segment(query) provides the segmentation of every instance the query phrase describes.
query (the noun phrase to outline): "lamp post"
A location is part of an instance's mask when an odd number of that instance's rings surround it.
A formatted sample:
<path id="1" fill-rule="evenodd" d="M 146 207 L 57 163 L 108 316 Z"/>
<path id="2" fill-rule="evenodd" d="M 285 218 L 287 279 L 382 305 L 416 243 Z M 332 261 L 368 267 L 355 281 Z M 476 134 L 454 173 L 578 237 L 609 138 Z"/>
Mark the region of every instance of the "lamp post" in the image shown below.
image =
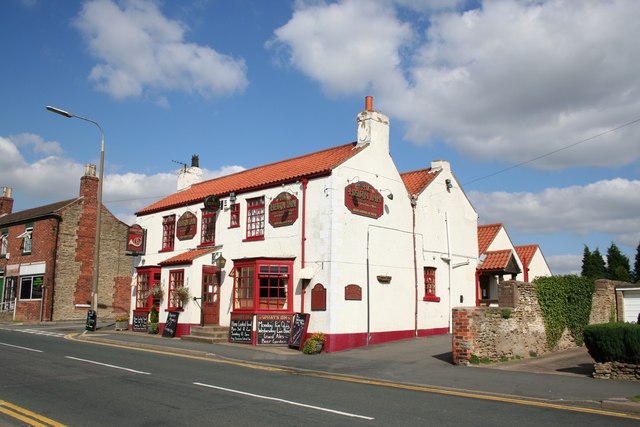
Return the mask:
<path id="1" fill-rule="evenodd" d="M 101 145 L 98 188 L 96 212 L 96 230 L 94 248 L 94 265 L 92 277 L 92 300 L 91 307 L 97 315 L 98 305 L 98 291 L 99 267 L 99 257 L 101 238 L 100 239 L 101 225 L 102 193 L 103 183 L 104 161 L 104 132 L 99 123 L 93 120 L 73 114 L 63 110 L 50 106 L 46 106 L 47 110 L 68 118 L 77 118 L 95 124 L 101 132 Z"/>

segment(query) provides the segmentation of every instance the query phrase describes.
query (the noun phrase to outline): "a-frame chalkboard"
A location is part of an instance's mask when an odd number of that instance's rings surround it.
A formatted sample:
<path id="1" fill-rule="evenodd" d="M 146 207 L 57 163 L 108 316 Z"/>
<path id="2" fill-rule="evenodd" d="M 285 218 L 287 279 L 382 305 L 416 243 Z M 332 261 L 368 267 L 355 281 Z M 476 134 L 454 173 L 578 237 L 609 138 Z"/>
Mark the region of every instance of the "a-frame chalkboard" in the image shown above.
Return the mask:
<path id="1" fill-rule="evenodd" d="M 303 344 L 302 340 L 306 334 L 309 322 L 310 314 L 306 313 L 295 313 L 292 318 L 290 332 L 289 347 L 300 349 Z"/>

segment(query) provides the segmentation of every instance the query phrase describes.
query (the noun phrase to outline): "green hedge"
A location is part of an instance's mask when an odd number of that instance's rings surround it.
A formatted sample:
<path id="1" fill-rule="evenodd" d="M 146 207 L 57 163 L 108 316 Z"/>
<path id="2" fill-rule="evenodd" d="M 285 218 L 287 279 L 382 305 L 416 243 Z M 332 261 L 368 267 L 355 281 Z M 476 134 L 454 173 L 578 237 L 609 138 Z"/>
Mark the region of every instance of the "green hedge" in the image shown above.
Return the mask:
<path id="1" fill-rule="evenodd" d="M 640 364 L 640 324 L 626 323 L 607 323 L 587 326 L 584 331 L 584 340 L 590 355 L 597 362 L 601 363 L 614 361 L 623 363 Z"/>
<path id="2" fill-rule="evenodd" d="M 588 325 L 591 311 L 593 294 L 595 290 L 594 282 L 590 279 L 573 275 L 538 277 L 534 281 L 547 335 L 547 343 L 551 349 L 556 346 L 566 327 L 573 337 L 577 345 L 582 345 L 584 328 Z"/>

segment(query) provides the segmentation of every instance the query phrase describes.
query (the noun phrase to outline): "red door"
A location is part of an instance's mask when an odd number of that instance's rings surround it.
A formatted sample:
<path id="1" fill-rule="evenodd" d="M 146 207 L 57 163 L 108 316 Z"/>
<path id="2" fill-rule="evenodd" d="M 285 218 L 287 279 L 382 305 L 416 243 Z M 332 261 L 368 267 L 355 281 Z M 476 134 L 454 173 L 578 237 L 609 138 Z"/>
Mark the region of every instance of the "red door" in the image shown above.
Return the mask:
<path id="1" fill-rule="evenodd" d="M 211 324 L 215 325 L 219 324 L 220 300 L 220 269 L 215 267 L 207 266 L 203 266 L 202 295 L 203 325 Z"/>

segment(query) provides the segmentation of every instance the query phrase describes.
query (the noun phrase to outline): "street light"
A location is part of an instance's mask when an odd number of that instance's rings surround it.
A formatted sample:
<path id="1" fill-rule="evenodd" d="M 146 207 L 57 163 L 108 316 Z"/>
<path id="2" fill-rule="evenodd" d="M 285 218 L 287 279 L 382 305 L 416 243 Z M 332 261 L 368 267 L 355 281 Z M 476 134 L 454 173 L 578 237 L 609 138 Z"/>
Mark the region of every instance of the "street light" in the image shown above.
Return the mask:
<path id="1" fill-rule="evenodd" d="M 96 121 L 70 113 L 66 111 L 50 106 L 46 106 L 47 110 L 68 118 L 77 118 L 95 124 L 101 132 L 101 150 L 100 157 L 99 178 L 97 200 L 96 225 L 96 231 L 94 249 L 94 267 L 92 277 L 92 309 L 96 314 L 97 319 L 98 301 L 98 290 L 99 268 L 100 237 L 101 223 L 102 195 L 104 164 L 104 133 L 102 128 Z"/>

